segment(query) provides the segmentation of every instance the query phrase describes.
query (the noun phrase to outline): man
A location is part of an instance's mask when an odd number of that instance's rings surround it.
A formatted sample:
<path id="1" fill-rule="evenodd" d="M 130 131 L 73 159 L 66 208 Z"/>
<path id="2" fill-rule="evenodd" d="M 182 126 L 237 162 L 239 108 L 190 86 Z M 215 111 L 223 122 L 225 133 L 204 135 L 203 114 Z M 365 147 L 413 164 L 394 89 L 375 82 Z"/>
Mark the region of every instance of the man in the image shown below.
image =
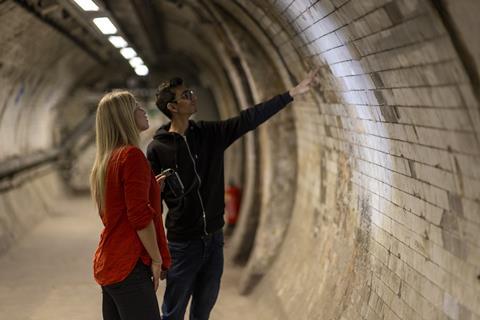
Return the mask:
<path id="1" fill-rule="evenodd" d="M 195 122 L 188 119 L 197 111 L 197 98 L 192 90 L 188 89 L 180 78 L 175 78 L 160 86 L 156 98 L 156 106 L 172 121 L 157 130 L 153 140 L 148 146 L 147 157 L 156 175 L 166 169 L 171 168 L 177 171 L 184 185 L 184 194 L 179 196 L 167 188 L 163 193 L 163 197 L 169 209 L 166 219 L 167 236 L 173 263 L 167 275 L 167 284 L 162 307 L 163 319 L 174 320 L 183 319 L 187 304 L 191 296 L 190 319 L 201 320 L 208 319 L 218 295 L 223 268 L 223 237 L 222 228 L 224 224 L 224 150 L 247 132 L 254 129 L 275 114 L 292 101 L 294 97 L 308 91 L 315 75 L 315 70 L 296 87 L 265 102 L 243 111 L 236 117 L 221 121 L 206 122 L 202 121 Z"/>

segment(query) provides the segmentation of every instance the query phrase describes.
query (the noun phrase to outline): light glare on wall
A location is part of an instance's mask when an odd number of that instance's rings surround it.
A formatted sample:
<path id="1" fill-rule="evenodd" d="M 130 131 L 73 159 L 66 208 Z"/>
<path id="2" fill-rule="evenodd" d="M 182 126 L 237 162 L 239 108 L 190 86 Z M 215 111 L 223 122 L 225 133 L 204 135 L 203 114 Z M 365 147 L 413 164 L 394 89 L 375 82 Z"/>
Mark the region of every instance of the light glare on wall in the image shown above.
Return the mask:
<path id="1" fill-rule="evenodd" d="M 144 76 L 148 75 L 149 71 L 149 69 L 144 65 L 140 65 L 135 68 L 135 73 L 140 76 Z"/>
<path id="2" fill-rule="evenodd" d="M 136 67 L 144 64 L 143 60 L 139 57 L 135 57 L 129 60 L 130 65 L 134 68 L 136 68 Z"/>
<path id="3" fill-rule="evenodd" d="M 79 7 L 85 11 L 98 11 L 99 9 L 99 7 L 91 0 L 74 0 L 74 1 Z"/>
<path id="4" fill-rule="evenodd" d="M 100 31 L 104 34 L 115 34 L 117 31 L 116 27 L 113 24 L 109 18 L 105 17 L 99 17 L 101 18 L 97 18 L 93 19 L 93 21 Z"/>
<path id="5" fill-rule="evenodd" d="M 128 44 L 123 37 L 119 36 L 111 36 L 108 38 L 111 43 L 117 48 L 123 48 L 128 46 Z"/>
<path id="6" fill-rule="evenodd" d="M 128 47 L 120 50 L 121 55 L 126 59 L 128 60 L 136 56 L 137 54 L 134 49 L 130 48 L 132 47 Z"/>

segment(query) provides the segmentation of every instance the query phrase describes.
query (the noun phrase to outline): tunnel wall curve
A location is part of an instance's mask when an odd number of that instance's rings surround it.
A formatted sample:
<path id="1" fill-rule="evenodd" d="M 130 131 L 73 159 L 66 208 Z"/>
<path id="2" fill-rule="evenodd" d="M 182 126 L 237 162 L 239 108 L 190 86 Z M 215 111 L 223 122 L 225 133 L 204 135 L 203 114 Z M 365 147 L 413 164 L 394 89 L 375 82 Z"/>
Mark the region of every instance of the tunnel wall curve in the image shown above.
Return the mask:
<path id="1" fill-rule="evenodd" d="M 478 105 L 465 62 L 452 38 L 461 36 L 449 31 L 435 5 L 427 1 L 270 1 L 235 1 L 246 8 L 273 40 L 295 78 L 301 79 L 309 68 L 321 66 L 321 84 L 312 95 L 297 100 L 294 105 L 297 133 L 298 171 L 294 210 L 280 254 L 253 294 L 263 312 L 262 317 L 270 319 L 389 319 L 477 319 L 480 315 L 480 290 L 478 280 L 480 268 L 479 170 Z"/>
<path id="2" fill-rule="evenodd" d="M 296 146 L 295 123 L 292 109 L 286 109 L 261 126 L 253 133 L 257 142 L 255 151 L 258 163 L 255 174 L 258 180 L 254 187 L 258 199 L 254 206 L 243 203 L 237 228 L 232 239 L 229 240 L 229 253 L 235 262 L 244 265 L 244 269 L 240 283 L 240 291 L 245 294 L 251 291 L 268 270 L 279 251 L 291 216 L 294 199 L 294 194 L 290 190 L 296 183 L 297 157 Z M 217 8 L 223 19 L 223 23 L 230 33 L 235 43 L 246 74 L 248 75 L 248 82 L 255 103 L 259 103 L 268 99 L 277 94 L 285 92 L 292 86 L 284 64 L 270 41 L 244 9 L 236 4 L 223 2 Z"/>
<path id="3" fill-rule="evenodd" d="M 2 43 L 0 63 L 0 133 L 2 144 L 0 150 L 0 161 L 22 160 L 27 159 L 34 153 L 49 151 L 58 144 L 59 135 L 56 114 L 62 103 L 73 89 L 75 84 L 85 76 L 97 63 L 68 39 L 17 4 L 12 1 L 7 1 L 0 4 L 0 18 L 2 26 L 0 41 Z M 62 195 L 62 182 L 56 171 L 57 167 L 51 164 L 46 164 L 36 169 L 23 173 L 1 183 L 0 200 L 0 254 L 4 253 L 14 242 L 50 212 L 54 213 L 55 197 Z M 77 67 L 82 66 L 81 73 Z"/>

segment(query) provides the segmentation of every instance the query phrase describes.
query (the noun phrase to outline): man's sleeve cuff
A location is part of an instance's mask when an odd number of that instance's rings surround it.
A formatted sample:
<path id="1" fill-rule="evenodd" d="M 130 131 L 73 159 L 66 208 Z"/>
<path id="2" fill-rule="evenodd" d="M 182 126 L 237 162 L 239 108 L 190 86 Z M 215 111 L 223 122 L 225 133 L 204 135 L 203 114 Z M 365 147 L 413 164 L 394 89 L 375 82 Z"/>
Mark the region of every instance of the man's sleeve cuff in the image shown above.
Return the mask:
<path id="1" fill-rule="evenodd" d="M 289 91 L 286 92 L 280 95 L 282 100 L 285 104 L 287 104 L 293 101 L 295 99 L 290 95 Z"/>

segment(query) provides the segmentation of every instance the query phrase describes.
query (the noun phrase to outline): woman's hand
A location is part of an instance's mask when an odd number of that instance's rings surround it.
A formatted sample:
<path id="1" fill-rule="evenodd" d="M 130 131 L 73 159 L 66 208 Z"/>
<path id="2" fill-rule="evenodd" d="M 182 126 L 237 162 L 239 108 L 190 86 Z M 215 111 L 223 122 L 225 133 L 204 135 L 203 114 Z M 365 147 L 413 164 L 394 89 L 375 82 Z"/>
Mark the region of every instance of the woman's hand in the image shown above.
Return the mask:
<path id="1" fill-rule="evenodd" d="M 294 98 L 295 98 L 295 96 L 301 95 L 309 91 L 312 86 L 316 84 L 317 84 L 316 77 L 320 69 L 321 68 L 316 68 L 316 69 L 310 72 L 309 73 L 307 77 L 296 86 L 289 91 L 290 96 Z"/>
<path id="2" fill-rule="evenodd" d="M 160 175 L 156 175 L 155 178 L 160 187 L 161 192 L 163 192 L 163 191 L 165 184 L 165 180 L 166 176 L 164 175 L 158 174 Z"/>
<path id="3" fill-rule="evenodd" d="M 162 271 L 162 262 L 158 262 L 152 261 L 151 268 L 152 274 L 152 278 L 154 286 L 155 291 L 157 291 L 161 277 Z"/>

